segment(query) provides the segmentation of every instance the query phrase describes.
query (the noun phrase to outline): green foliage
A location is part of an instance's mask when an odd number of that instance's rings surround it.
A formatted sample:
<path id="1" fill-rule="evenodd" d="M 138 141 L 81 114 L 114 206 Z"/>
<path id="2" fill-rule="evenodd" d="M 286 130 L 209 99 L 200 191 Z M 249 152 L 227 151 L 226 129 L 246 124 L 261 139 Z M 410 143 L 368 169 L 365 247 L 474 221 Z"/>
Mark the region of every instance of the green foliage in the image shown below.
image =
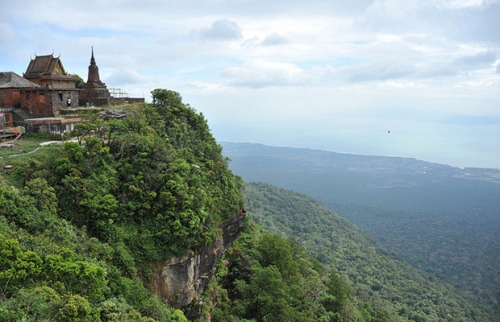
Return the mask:
<path id="1" fill-rule="evenodd" d="M 298 266 L 293 255 L 290 243 L 276 235 L 264 235 L 258 244 L 256 250 L 261 254 L 261 258 L 260 262 L 262 266 L 267 267 L 272 265 L 278 268 L 284 278 L 289 279 L 293 278 L 298 272 Z"/>
<path id="2" fill-rule="evenodd" d="M 327 289 L 326 290 L 327 295 L 321 300 L 325 308 L 329 311 L 336 312 L 340 312 L 349 298 L 349 290 L 338 274 L 332 270 L 329 272 L 328 277 L 326 284 Z M 365 304 L 369 305 L 368 303 Z"/>
<path id="3" fill-rule="evenodd" d="M 212 321 L 354 321 L 352 315 L 362 315 L 362 302 L 355 304 L 349 301 L 349 287 L 333 272 L 328 273 L 325 268 L 309 256 L 305 250 L 293 239 L 285 240 L 277 235 L 265 233 L 254 223 L 250 222 L 228 253 L 225 259 L 227 269 L 220 278 L 220 287 L 213 287 L 211 293 L 211 299 L 217 299 L 217 307 L 212 310 Z M 330 305 L 332 301 L 336 305 Z"/>
<path id="4" fill-rule="evenodd" d="M 20 246 L 18 241 L 12 238 L 8 238 L 0 233 L 0 300 L 11 295 L 19 288 L 24 285 L 32 284 L 33 282 L 41 272 L 41 268 L 42 262 L 37 253 L 30 251 L 23 251 Z"/>
<path id="5" fill-rule="evenodd" d="M 70 76 L 76 79 L 77 80 L 76 85 L 81 85 L 85 84 L 85 82 L 78 74 L 72 73 L 68 73 L 68 76 Z"/>
<path id="6" fill-rule="evenodd" d="M 242 281 L 236 281 L 235 286 L 241 294 L 241 300 L 246 302 L 246 316 L 256 318 L 257 321 L 292 321 L 294 312 L 290 312 L 289 305 L 287 302 L 289 289 L 282 277 L 278 268 L 274 266 L 269 266 L 265 268 L 256 268 L 252 275 L 249 284 Z"/>
<path id="7" fill-rule="evenodd" d="M 55 255 L 46 255 L 42 269 L 44 277 L 53 288 L 57 288 L 61 293 L 70 293 L 84 295 L 92 302 L 96 302 L 103 299 L 103 289 L 107 283 L 104 269 L 95 264 L 76 260 L 76 256 L 71 250 L 63 248 Z"/>
<path id="8" fill-rule="evenodd" d="M 37 188 L 42 190 L 30 192 L 28 188 L 24 190 L 25 194 L 20 194 L 10 187 L 4 185 L 0 185 L 0 214 L 9 218 L 12 222 L 29 231 L 34 233 L 44 230 L 50 221 L 50 210 L 54 210 L 55 204 L 53 204 L 53 191 L 42 180 L 33 181 L 29 183 L 33 188 Z M 41 198 L 35 201 L 34 197 Z"/>
<path id="9" fill-rule="evenodd" d="M 409 320 L 420 315 L 425 320 L 441 319 L 446 320 L 464 318 L 489 320 L 494 314 L 486 308 L 474 305 L 467 295 L 458 292 L 448 285 L 443 284 L 406 264 L 393 253 L 374 242 L 372 238 L 361 232 L 353 225 L 324 207 L 323 205 L 309 197 L 263 183 L 251 183 L 245 185 L 243 190 L 248 211 L 252 213 L 256 221 L 271 231 L 287 238 L 291 235 L 315 257 L 324 263 L 334 267 L 325 284 L 327 288 L 326 293 L 321 299 L 322 305 L 327 309 L 332 310 L 351 320 L 368 320 L 361 317 L 368 314 L 374 321 L 385 321 L 394 320 L 398 316 Z M 357 306 L 360 300 L 366 302 L 370 306 Z"/>
<path id="10" fill-rule="evenodd" d="M 130 105 L 131 116 L 121 119 L 101 120 L 97 113 L 87 113 L 71 134 L 79 140 L 40 148 L 37 141 L 29 150 L 1 154 L 12 159 L 13 171 L 0 181 L 0 235 L 2 239 L 0 265 L 0 317 L 14 321 L 187 321 L 182 311 L 169 308 L 151 294 L 143 285 L 150 274 L 150 262 L 168 259 L 174 254 L 184 254 L 188 249 L 197 250 L 211 243 L 221 233 L 219 225 L 242 210 L 241 180 L 233 176 L 202 115 L 183 103 L 180 94 L 167 90 L 156 90 L 155 105 Z"/>
<path id="11" fill-rule="evenodd" d="M 57 197 L 54 188 L 50 186 L 44 178 L 36 178 L 26 182 L 24 189 L 23 194 L 34 198 L 36 203 L 36 207 L 40 212 L 57 213 Z"/>
<path id="12" fill-rule="evenodd" d="M 174 91 L 169 90 L 165 89 L 156 89 L 151 92 L 153 100 L 153 104 L 156 106 L 176 106 L 180 104 L 182 104 L 182 98 L 180 94 Z"/>
<path id="13" fill-rule="evenodd" d="M 495 256 L 500 248 L 500 225 L 498 213 L 500 206 L 500 169 L 460 168 L 426 162 L 414 159 L 346 154 L 318 150 L 272 147 L 255 144 L 223 143 L 225 155 L 232 159 L 231 169 L 248 181 L 262 181 L 311 196 L 373 237 L 384 246 L 395 251 L 404 260 L 416 268 L 432 275 L 438 279 L 457 288 L 461 293 L 471 295 L 466 300 L 480 307 L 480 311 L 490 310 L 496 312 L 492 320 L 500 320 L 499 288 L 500 282 L 500 256 Z"/>

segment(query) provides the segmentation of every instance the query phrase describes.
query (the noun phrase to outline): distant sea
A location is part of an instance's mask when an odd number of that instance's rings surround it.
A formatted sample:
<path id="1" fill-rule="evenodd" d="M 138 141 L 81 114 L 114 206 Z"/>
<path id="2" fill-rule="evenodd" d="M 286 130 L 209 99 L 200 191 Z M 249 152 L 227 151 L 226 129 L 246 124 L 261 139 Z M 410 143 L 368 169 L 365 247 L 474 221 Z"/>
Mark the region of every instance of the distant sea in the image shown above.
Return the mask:
<path id="1" fill-rule="evenodd" d="M 272 146 L 279 146 L 320 149 L 330 151 L 355 154 L 406 157 L 463 168 L 467 167 L 490 168 L 500 169 L 500 125 L 493 122 L 476 122 L 472 124 L 460 119 L 450 119 L 431 122 L 403 120 L 383 120 L 348 117 L 341 117 L 337 119 L 313 123 L 302 122 L 296 123 L 261 122 L 240 124 L 210 124 L 213 133 L 217 141 L 259 143 Z"/>

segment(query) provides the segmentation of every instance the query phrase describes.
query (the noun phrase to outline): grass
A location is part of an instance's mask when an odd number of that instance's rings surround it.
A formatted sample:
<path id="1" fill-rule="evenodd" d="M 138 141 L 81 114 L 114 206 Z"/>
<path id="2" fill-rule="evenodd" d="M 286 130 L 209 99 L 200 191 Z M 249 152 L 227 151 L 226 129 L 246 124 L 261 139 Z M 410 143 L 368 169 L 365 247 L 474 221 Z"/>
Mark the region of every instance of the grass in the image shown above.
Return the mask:
<path id="1" fill-rule="evenodd" d="M 32 159 L 44 159 L 44 155 L 54 153 L 61 144 L 52 144 L 44 146 L 39 145 L 43 142 L 53 141 L 47 138 L 38 136 L 24 136 L 17 141 L 13 142 L 4 142 L 7 143 L 14 144 L 14 148 L 0 148 L 0 181 L 4 181 L 11 185 L 21 188 L 22 184 L 15 174 L 17 168 L 24 167 L 31 162 Z M 11 169 L 4 169 L 7 165 L 11 166 Z"/>
<path id="2" fill-rule="evenodd" d="M 0 156 L 1 160 L 5 162 L 6 161 L 1 159 L 6 159 L 16 155 L 19 155 L 27 153 L 32 152 L 38 148 L 41 148 L 40 143 L 45 142 L 50 140 L 40 137 L 23 137 L 14 142 L 10 141 L 2 142 L 12 144 L 15 146 L 12 148 L 0 148 Z"/>
<path id="3" fill-rule="evenodd" d="M 10 185 L 20 186 L 15 174 L 16 170 L 19 166 L 24 167 L 35 159 L 43 160 L 45 154 L 57 153 L 56 150 L 61 144 L 52 144 L 44 146 L 39 145 L 44 142 L 61 140 L 59 135 L 44 134 L 26 133 L 16 141 L 10 140 L 1 143 L 13 144 L 12 148 L 6 148 L 0 147 L 0 181 L 7 181 Z M 105 107 L 95 108 L 87 108 L 75 109 L 75 117 L 88 117 L 89 113 L 97 113 L 102 110 L 111 108 L 116 109 L 134 110 L 145 104 L 143 103 L 134 103 L 130 104 L 122 104 Z M 6 172 L 4 168 L 7 164 L 13 166 L 10 171 Z"/>

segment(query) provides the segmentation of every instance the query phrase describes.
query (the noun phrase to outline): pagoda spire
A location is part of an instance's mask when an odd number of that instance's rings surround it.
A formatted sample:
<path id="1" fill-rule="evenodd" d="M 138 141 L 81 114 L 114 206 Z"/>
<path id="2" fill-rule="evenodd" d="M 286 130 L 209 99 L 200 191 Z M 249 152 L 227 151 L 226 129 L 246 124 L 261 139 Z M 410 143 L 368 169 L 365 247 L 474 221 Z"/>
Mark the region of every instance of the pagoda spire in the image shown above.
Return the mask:
<path id="1" fill-rule="evenodd" d="M 88 74 L 88 78 L 87 83 L 93 83 L 102 84 L 101 80 L 100 80 L 98 67 L 96 64 L 94 56 L 93 47 L 92 45 L 91 57 L 89 69 Z"/>
<path id="2" fill-rule="evenodd" d="M 91 50 L 91 65 L 96 65 L 94 56 L 93 47 L 92 45 Z"/>

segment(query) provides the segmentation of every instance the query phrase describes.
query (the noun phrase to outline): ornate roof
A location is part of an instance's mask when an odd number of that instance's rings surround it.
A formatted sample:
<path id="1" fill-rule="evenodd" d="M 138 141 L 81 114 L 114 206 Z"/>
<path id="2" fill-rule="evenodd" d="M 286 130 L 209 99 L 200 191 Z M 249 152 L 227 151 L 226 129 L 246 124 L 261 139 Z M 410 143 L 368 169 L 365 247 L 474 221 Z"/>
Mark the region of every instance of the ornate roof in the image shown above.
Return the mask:
<path id="1" fill-rule="evenodd" d="M 25 73 L 24 72 L 24 77 L 38 77 L 46 75 L 67 75 L 65 70 L 59 57 L 54 57 L 52 53 L 51 55 L 35 56 L 35 59 L 32 59 Z"/>
<path id="2" fill-rule="evenodd" d="M 35 88 L 40 87 L 39 85 L 32 82 L 20 76 L 13 72 L 0 72 L 0 88 Z"/>

